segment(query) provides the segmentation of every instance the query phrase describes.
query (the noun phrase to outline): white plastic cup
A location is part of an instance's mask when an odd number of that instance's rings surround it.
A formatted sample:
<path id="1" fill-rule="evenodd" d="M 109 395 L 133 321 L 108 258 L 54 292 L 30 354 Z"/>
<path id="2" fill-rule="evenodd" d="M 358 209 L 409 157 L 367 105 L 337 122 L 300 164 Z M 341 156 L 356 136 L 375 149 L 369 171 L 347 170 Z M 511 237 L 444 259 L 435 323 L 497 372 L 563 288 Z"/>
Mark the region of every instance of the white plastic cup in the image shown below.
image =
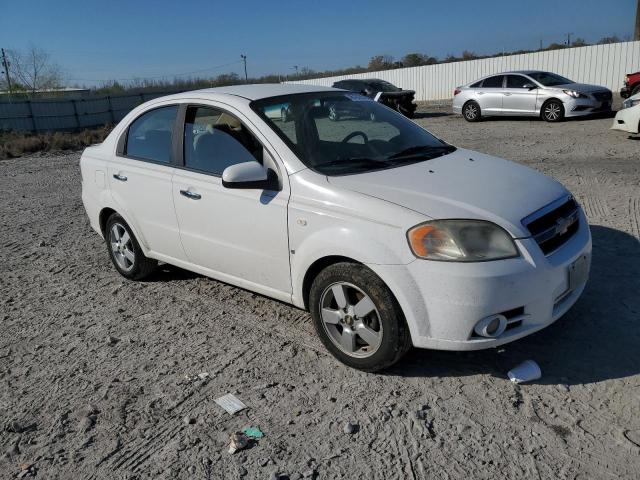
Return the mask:
<path id="1" fill-rule="evenodd" d="M 541 370 L 539 366 L 535 361 L 531 360 L 526 360 L 508 372 L 508 376 L 511 381 L 518 384 L 535 380 L 541 378 Z"/>

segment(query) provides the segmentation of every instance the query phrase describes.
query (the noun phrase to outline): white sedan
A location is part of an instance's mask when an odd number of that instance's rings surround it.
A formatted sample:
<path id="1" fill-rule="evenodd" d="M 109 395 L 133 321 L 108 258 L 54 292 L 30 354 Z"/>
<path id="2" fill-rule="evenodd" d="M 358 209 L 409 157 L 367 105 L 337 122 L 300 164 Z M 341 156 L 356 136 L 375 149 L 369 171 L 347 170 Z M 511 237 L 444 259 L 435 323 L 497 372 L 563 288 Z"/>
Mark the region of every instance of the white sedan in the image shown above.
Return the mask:
<path id="1" fill-rule="evenodd" d="M 640 133 L 640 93 L 625 99 L 622 104 L 622 108 L 616 115 L 611 129 L 628 132 L 632 134 L 636 134 Z"/>
<path id="2" fill-rule="evenodd" d="M 359 94 L 321 87 L 294 85 L 246 85 L 182 93 L 149 101 L 128 114 L 102 144 L 85 149 L 81 159 L 82 199 L 92 227 L 103 237 L 115 269 L 127 279 L 140 279 L 152 273 L 158 262 L 166 262 L 310 310 L 317 333 L 328 350 L 347 365 L 371 372 L 395 363 L 411 347 L 453 350 L 471 350 L 495 347 L 536 332 L 558 319 L 579 299 L 587 281 L 591 256 L 591 239 L 588 223 L 580 206 L 560 183 L 522 165 L 449 145 L 400 114 Z M 329 120 L 331 107 L 354 113 L 338 122 Z M 287 112 L 286 121 L 271 112 Z"/>

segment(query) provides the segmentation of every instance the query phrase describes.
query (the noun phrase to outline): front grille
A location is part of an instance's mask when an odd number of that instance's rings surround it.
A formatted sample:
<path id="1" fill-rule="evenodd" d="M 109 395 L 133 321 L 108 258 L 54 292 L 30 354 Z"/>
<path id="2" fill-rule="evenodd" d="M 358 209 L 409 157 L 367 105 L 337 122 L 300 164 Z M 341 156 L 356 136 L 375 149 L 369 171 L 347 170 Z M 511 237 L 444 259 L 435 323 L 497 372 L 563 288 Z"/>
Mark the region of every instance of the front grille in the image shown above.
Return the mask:
<path id="1" fill-rule="evenodd" d="M 545 255 L 548 255 L 566 243 L 579 229 L 579 208 L 577 203 L 571 196 L 563 202 L 561 202 L 557 207 L 555 202 L 535 213 L 523 219 L 522 223 L 528 230 Z"/>
<path id="2" fill-rule="evenodd" d="M 602 91 L 600 92 L 595 92 L 592 94 L 596 100 L 601 101 L 610 101 L 612 98 L 612 93 L 609 91 Z"/>

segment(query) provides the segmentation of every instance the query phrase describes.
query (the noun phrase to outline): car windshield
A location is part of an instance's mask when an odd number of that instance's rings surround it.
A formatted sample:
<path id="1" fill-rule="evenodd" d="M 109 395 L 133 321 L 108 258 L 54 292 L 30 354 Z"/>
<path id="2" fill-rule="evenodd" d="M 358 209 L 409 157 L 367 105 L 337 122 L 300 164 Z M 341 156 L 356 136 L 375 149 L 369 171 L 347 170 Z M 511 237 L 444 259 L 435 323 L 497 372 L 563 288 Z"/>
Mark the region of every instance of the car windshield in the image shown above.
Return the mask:
<path id="1" fill-rule="evenodd" d="M 345 92 L 321 92 L 306 94 L 295 94 L 252 101 L 251 106 L 292 149 L 306 166 L 325 175 L 343 175 L 395 167 L 405 164 L 429 160 L 453 152 L 456 148 L 445 143 L 399 113 L 363 95 Z"/>
<path id="2" fill-rule="evenodd" d="M 371 88 L 376 91 L 387 92 L 397 92 L 402 90 L 391 83 L 384 81 L 376 81 L 374 82 L 369 82 L 368 85 Z"/>
<path id="3" fill-rule="evenodd" d="M 547 72 L 534 72 L 526 74 L 544 86 L 553 86 L 569 84 L 574 83 L 573 81 L 559 75 L 553 73 Z"/>

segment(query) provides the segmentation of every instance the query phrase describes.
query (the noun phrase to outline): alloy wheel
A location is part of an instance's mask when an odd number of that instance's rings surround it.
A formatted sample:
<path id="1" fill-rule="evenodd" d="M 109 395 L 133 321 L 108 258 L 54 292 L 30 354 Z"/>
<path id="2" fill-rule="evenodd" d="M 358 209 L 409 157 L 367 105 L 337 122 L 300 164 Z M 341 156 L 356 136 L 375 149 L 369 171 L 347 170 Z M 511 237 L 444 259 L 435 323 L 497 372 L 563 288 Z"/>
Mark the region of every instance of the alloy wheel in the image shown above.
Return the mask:
<path id="1" fill-rule="evenodd" d="M 467 118 L 472 120 L 476 118 L 478 114 L 478 108 L 472 102 L 465 107 L 465 115 Z"/>
<path id="2" fill-rule="evenodd" d="M 322 319 L 322 324 L 332 343 L 348 356 L 363 358 L 371 356 L 376 352 L 382 343 L 383 331 L 379 313 L 370 297 L 355 285 L 344 282 L 339 282 L 331 285 L 325 289 L 320 299 L 320 311 Z"/>
<path id="3" fill-rule="evenodd" d="M 554 121 L 559 119 L 561 114 L 561 108 L 559 104 L 553 102 L 546 105 L 544 112 L 546 119 L 551 120 L 549 121 Z"/>
<path id="4" fill-rule="evenodd" d="M 119 223 L 114 223 L 111 227 L 109 235 L 109 240 L 112 254 L 118 266 L 123 270 L 128 272 L 133 268 L 135 261 L 135 255 L 131 238 L 125 227 Z"/>

